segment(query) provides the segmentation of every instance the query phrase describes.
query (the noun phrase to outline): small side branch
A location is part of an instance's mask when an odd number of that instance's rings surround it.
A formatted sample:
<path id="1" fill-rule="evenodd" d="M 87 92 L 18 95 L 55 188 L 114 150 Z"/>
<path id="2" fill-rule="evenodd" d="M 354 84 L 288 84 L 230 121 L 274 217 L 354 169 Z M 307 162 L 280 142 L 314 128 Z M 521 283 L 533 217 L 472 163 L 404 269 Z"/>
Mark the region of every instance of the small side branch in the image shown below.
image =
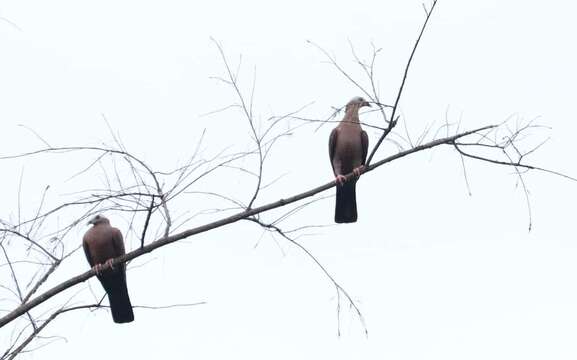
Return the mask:
<path id="1" fill-rule="evenodd" d="M 151 198 L 151 202 L 149 207 L 148 208 L 147 214 L 144 225 L 141 237 L 141 249 L 144 245 L 144 243 L 146 234 L 150 220 L 153 211 L 155 207 L 155 198 L 154 194 Z M 164 236 L 167 236 L 166 232 Z"/>
<path id="2" fill-rule="evenodd" d="M 64 307 L 54 312 L 28 335 L 28 337 L 19 344 L 14 350 L 10 349 L 0 357 L 0 360 L 12 360 L 17 356 L 25 352 L 26 347 L 52 322 L 59 316 L 65 313 L 81 310 L 90 310 L 103 308 L 107 308 L 110 306 L 103 305 L 99 302 L 94 304 Z M 154 310 L 189 307 L 206 304 L 205 300 L 200 302 L 185 304 L 176 304 L 164 306 L 156 306 L 134 305 L 133 308 L 149 309 Z"/>
<path id="3" fill-rule="evenodd" d="M 246 219 L 255 223 L 266 229 L 269 229 L 275 232 L 305 253 L 316 264 L 332 283 L 337 293 L 337 332 L 340 337 L 341 332 L 340 325 L 340 296 L 343 294 L 355 312 L 363 328 L 365 334 L 368 338 L 368 330 L 363 315 L 355 302 L 345 289 L 340 285 L 328 271 L 312 253 L 302 245 L 287 235 L 282 229 L 275 225 L 271 224 L 267 224 L 254 217 L 246 218 Z"/>
<path id="4" fill-rule="evenodd" d="M 379 148 L 386 137 L 395 126 L 397 122 L 397 118 L 395 118 L 406 81 L 411 64 L 421 39 L 427 27 L 430 18 L 437 3 L 437 0 L 434 0 L 429 11 L 425 11 L 426 15 L 425 20 L 421 28 L 420 32 L 414 45 L 406 65 L 401 83 L 395 100 L 390 118 L 394 120 L 389 123 L 388 129 L 384 131 L 370 153 L 368 158 L 366 162 L 367 165 L 371 164 L 373 158 L 375 154 Z"/>

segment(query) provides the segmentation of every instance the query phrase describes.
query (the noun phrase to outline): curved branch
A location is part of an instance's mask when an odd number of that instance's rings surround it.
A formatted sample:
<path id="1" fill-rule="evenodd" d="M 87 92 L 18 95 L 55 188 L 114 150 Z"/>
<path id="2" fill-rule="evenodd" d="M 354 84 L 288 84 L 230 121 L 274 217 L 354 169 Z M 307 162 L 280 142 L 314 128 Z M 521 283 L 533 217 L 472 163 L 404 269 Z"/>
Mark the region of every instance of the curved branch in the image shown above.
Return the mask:
<path id="1" fill-rule="evenodd" d="M 245 219 L 256 223 L 264 228 L 271 229 L 304 252 L 321 270 L 332 283 L 337 292 L 337 318 L 340 318 L 340 292 L 344 295 L 349 303 L 356 313 L 363 327 L 365 335 L 368 337 L 368 330 L 363 315 L 355 302 L 349 294 L 334 278 L 315 256 L 306 248 L 301 244 L 285 234 L 287 233 L 275 225 L 265 223 L 253 217 Z M 340 337 L 340 323 L 338 323 L 338 334 Z"/>

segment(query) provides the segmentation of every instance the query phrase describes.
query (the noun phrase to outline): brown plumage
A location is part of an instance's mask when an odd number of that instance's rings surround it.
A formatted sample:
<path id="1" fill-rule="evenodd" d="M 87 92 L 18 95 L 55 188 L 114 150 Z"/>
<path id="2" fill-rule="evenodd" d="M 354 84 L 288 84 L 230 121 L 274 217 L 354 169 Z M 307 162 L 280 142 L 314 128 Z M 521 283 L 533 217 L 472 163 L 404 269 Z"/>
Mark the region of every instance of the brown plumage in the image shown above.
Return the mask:
<path id="1" fill-rule="evenodd" d="M 111 226 L 109 220 L 105 217 L 101 215 L 97 215 L 87 223 L 94 226 L 86 232 L 83 238 L 83 247 L 88 261 L 90 265 L 96 272 L 97 276 L 108 296 L 112 316 L 115 323 L 124 323 L 133 321 L 134 317 L 130 300 L 127 289 L 125 264 L 119 264 L 112 268 L 112 260 L 117 257 L 125 254 L 125 249 L 122 234 L 118 229 Z"/>
<path id="2" fill-rule="evenodd" d="M 346 106 L 346 111 L 343 119 L 336 128 L 332 130 L 329 140 L 329 155 L 334 174 L 337 182 L 336 193 L 335 215 L 334 219 L 336 223 L 349 223 L 357 221 L 356 191 L 356 181 L 364 169 L 368 148 L 368 138 L 367 134 L 360 126 L 358 113 L 360 108 L 364 106 L 370 106 L 370 104 L 361 97 L 354 97 Z M 346 183 L 344 175 L 353 172 L 357 176 Z"/>

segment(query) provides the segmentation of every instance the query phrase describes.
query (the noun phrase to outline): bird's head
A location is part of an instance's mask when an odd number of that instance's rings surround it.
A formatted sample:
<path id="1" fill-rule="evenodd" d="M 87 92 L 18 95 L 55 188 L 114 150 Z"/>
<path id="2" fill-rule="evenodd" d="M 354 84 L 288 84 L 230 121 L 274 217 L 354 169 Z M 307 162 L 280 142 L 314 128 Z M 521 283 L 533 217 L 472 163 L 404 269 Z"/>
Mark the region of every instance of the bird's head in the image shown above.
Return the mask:
<path id="1" fill-rule="evenodd" d="M 354 107 L 354 108 L 358 109 L 362 107 L 366 106 L 370 107 L 371 106 L 369 102 L 364 99 L 363 97 L 357 96 L 352 99 L 347 103 L 346 108 L 347 110 Z"/>
<path id="2" fill-rule="evenodd" d="M 88 221 L 87 225 L 107 224 L 109 224 L 109 222 L 108 218 L 107 218 L 102 215 L 98 214 Z"/>

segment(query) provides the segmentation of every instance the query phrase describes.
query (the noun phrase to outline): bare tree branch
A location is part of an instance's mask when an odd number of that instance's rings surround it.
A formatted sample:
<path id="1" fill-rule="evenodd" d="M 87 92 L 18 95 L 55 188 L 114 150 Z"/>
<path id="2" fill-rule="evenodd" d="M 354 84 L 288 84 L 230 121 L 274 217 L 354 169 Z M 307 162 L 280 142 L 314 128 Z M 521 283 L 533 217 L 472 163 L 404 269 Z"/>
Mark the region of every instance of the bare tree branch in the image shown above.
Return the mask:
<path id="1" fill-rule="evenodd" d="M 299 201 L 327 190 L 335 186 L 336 181 L 331 181 L 313 189 L 254 208 L 246 210 L 207 224 L 186 230 L 176 234 L 162 237 L 151 243 L 130 252 L 123 256 L 114 259 L 112 264 L 116 265 L 136 258 L 159 248 L 180 240 L 251 217 L 255 215 Z M 0 319 L 0 328 L 22 315 L 31 309 L 59 293 L 94 276 L 94 271 L 90 270 L 61 283 L 18 307 Z M 369 172 L 385 164 L 412 154 L 433 148 L 442 145 L 454 145 L 457 140 L 496 127 L 496 125 L 489 125 L 450 136 L 430 141 L 387 157 L 368 166 L 364 172 Z M 560 175 L 573 181 L 577 181 L 572 177 L 538 167 L 526 165 L 527 168 Z M 355 175 L 351 173 L 345 176 L 348 182 Z"/>
<path id="2" fill-rule="evenodd" d="M 267 224 L 253 217 L 250 217 L 245 219 L 254 222 L 265 228 L 273 230 L 283 238 L 303 251 L 322 271 L 333 284 L 337 293 L 337 320 L 340 318 L 340 297 L 341 293 L 345 296 L 350 305 L 354 310 L 364 330 L 366 336 L 368 337 L 368 330 L 363 315 L 355 302 L 348 293 L 334 278 L 313 254 L 301 244 L 296 241 L 287 235 L 287 233 L 274 224 Z M 340 322 L 337 321 L 338 325 L 337 328 L 338 335 L 340 336 Z"/>
<path id="3" fill-rule="evenodd" d="M 398 120 L 395 117 L 398 109 L 399 103 L 406 81 L 411 63 L 418 46 L 423 35 L 426 29 L 431 15 L 437 3 L 437 0 L 434 0 L 429 11 L 428 11 L 420 32 L 414 45 L 412 51 L 406 64 L 402 80 L 395 100 L 390 118 L 391 120 L 387 129 L 383 133 L 373 148 L 368 157 L 366 163 L 368 166 L 371 162 L 376 152 L 386 137 L 395 126 Z"/>
<path id="4" fill-rule="evenodd" d="M 362 313 L 354 300 L 312 253 L 296 240 L 305 235 L 302 230 L 322 227 L 327 225 L 301 225 L 291 230 L 282 229 L 280 224 L 315 202 L 329 197 L 317 195 L 336 186 L 335 181 L 259 206 L 255 206 L 261 193 L 284 175 L 265 177 L 264 164 L 272 155 L 277 143 L 309 124 L 319 124 L 315 132 L 326 123 L 335 122 L 343 107 L 334 106 L 326 118 L 300 115 L 312 102 L 282 115 L 262 116 L 255 111 L 256 67 L 245 96 L 246 85 L 240 82 L 242 55 L 235 66 L 229 61 L 221 44 L 211 38 L 217 48 L 226 74 L 211 78 L 234 89 L 233 103 L 200 116 L 219 114 L 228 110 L 240 111 L 241 118 L 246 121 L 251 142 L 248 150 L 233 152 L 231 145 L 209 156 L 204 155 L 205 128 L 193 153 L 184 163 L 173 169 L 157 171 L 127 150 L 120 136 L 102 115 L 115 145 L 109 146 L 52 146 L 32 129 L 26 128 L 47 147 L 37 150 L 9 156 L 1 156 L 0 160 L 21 159 L 44 155 L 77 152 L 90 154 L 88 165 L 74 171 L 66 181 L 74 182 L 98 172 L 100 184 L 72 190 L 54 205 L 44 205 L 49 186 L 45 187 L 38 207 L 28 219 L 22 209 L 23 167 L 19 176 L 17 216 L 10 215 L 8 220 L 0 220 L 0 244 L 6 263 L 0 265 L 13 281 L 0 285 L 7 304 L 14 307 L 0 318 L 0 328 L 12 323 L 14 340 L 0 359 L 12 359 L 19 354 L 33 350 L 30 345 L 34 339 L 52 339 L 41 333 L 59 315 L 73 310 L 106 308 L 93 292 L 95 304 L 69 307 L 73 294 L 66 304 L 54 307 L 37 317 L 32 316 L 32 310 L 55 296 L 95 275 L 91 269 L 43 291 L 43 287 L 63 262 L 82 247 L 65 247 L 67 238 L 73 236 L 79 224 L 95 213 L 106 211 L 120 213 L 127 224 L 126 238 L 138 242 L 129 253 L 112 260 L 112 266 L 127 262 L 175 242 L 243 220 L 250 221 L 258 225 L 277 242 L 278 235 L 298 248 L 319 267 L 335 288 L 338 336 L 341 330 L 341 304 L 346 304 L 357 315 L 366 335 L 368 331 Z M 349 42 L 354 64 L 362 70 L 360 78 L 351 75 L 337 62 L 336 57 L 312 41 L 307 41 L 327 58 L 327 63 L 377 106 L 362 115 L 378 113 L 385 125 L 362 123 L 366 127 L 378 130 L 379 138 L 369 155 L 364 173 L 401 158 L 445 145 L 452 147 L 459 156 L 467 191 L 472 194 L 465 161 L 478 160 L 485 163 L 511 167 L 525 195 L 531 229 L 532 219 L 528 185 L 524 176 L 531 170 L 554 175 L 577 182 L 577 178 L 552 170 L 526 163 L 526 159 L 548 141 L 531 142 L 533 132 L 547 129 L 533 120 L 526 123 L 512 117 L 499 124 L 484 126 L 461 132 L 461 120 L 450 122 L 447 109 L 444 122 L 431 137 L 434 122 L 427 123 L 420 134 L 410 134 L 408 124 L 403 115 L 404 132 L 395 128 L 401 116 L 400 102 L 415 54 L 437 2 L 433 0 L 429 9 L 423 4 L 426 16 L 405 66 L 393 105 L 381 99 L 376 72 L 381 49 L 371 43 L 372 54 L 366 59 L 359 57 L 353 44 Z M 199 191 L 194 187 L 198 182 L 220 172 L 233 172 L 249 179 L 251 189 L 247 203 L 228 194 L 206 189 Z M 183 195 L 200 194 L 217 205 L 198 209 L 189 209 L 182 213 L 170 213 Z M 386 140 L 396 146 L 398 152 L 378 160 L 373 157 Z M 148 309 L 158 309 L 196 305 L 200 303 L 163 306 L 133 306 Z M 263 221 L 262 214 L 284 207 L 271 221 Z M 198 216 L 211 217 L 201 225 L 191 226 L 189 221 Z M 23 268 L 32 266 L 36 269 L 27 276 L 21 276 Z M 351 173 L 344 177 L 349 182 L 355 175 Z M 63 217 L 59 216 L 74 211 L 74 216 Z M 57 217 L 57 226 L 48 223 Z M 8 245 L 19 257 L 7 251 Z M 251 162 L 249 167 L 243 162 L 246 158 Z M 146 243 L 146 238 L 157 240 Z M 23 322 L 14 321 L 22 316 Z"/>

